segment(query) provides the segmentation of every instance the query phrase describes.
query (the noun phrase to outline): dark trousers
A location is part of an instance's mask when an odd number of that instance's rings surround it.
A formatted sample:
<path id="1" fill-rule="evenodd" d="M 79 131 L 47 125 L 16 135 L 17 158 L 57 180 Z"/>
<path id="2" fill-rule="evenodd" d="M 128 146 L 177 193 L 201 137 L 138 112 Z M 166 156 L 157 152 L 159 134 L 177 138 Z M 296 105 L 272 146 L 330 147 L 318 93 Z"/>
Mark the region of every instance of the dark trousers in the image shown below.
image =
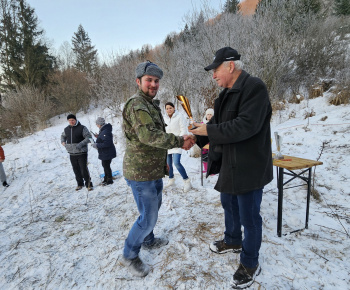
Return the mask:
<path id="1" fill-rule="evenodd" d="M 236 195 L 221 193 L 221 202 L 224 210 L 225 222 L 225 243 L 232 245 L 242 245 L 242 251 L 240 257 L 241 262 L 245 267 L 252 268 L 256 267 L 258 263 L 259 250 L 260 250 L 262 238 L 262 219 L 260 215 L 260 209 L 263 190 L 261 189 L 257 189 L 240 195 Z M 244 238 L 242 242 L 242 235 L 241 226 L 244 226 Z"/>
<path id="2" fill-rule="evenodd" d="M 104 169 L 105 176 L 104 180 L 107 181 L 108 179 L 112 179 L 112 171 L 110 165 L 112 161 L 113 160 L 102 160 L 102 165 Z"/>
<path id="3" fill-rule="evenodd" d="M 87 165 L 87 154 L 82 154 L 78 155 L 70 155 L 70 159 L 76 179 L 78 186 L 84 186 L 84 182 L 85 180 L 85 185 L 87 188 L 90 184 L 91 187 L 92 185 L 89 172 Z"/>

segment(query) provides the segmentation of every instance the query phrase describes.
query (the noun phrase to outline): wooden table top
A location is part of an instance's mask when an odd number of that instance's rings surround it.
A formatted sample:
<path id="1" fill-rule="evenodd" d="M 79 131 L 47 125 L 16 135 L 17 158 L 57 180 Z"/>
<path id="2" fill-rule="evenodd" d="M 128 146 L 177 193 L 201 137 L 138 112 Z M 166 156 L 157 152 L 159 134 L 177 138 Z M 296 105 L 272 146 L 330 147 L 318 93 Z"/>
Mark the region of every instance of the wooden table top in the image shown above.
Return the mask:
<path id="1" fill-rule="evenodd" d="M 310 168 L 314 166 L 321 165 L 323 164 L 323 162 L 301 158 L 292 156 L 283 155 L 284 159 L 279 160 L 275 159 L 273 159 L 273 165 L 279 167 L 284 168 L 288 170 L 292 170 Z M 209 144 L 207 144 L 202 148 L 205 149 L 209 149 Z M 276 154 L 272 154 L 273 157 Z"/>
<path id="2" fill-rule="evenodd" d="M 322 163 L 324 162 L 312 160 L 300 158 L 292 156 L 283 155 L 284 159 L 279 160 L 273 159 L 273 165 L 279 167 L 284 168 L 289 170 L 302 169 L 309 168 L 315 166 L 324 164 Z"/>

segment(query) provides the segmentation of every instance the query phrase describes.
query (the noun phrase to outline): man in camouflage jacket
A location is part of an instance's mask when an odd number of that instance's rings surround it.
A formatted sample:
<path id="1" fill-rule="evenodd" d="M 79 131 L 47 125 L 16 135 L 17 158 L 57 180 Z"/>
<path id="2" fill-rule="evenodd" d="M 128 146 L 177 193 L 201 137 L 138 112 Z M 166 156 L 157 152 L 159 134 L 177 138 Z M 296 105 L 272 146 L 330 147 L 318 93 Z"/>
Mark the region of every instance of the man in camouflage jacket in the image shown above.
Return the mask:
<path id="1" fill-rule="evenodd" d="M 184 149 L 189 149 L 194 143 L 191 139 L 186 136 L 177 136 L 165 132 L 165 124 L 159 106 L 159 100 L 152 100 L 156 95 L 159 88 L 159 82 L 163 75 L 162 70 L 154 63 L 147 61 L 138 65 L 136 69 L 136 82 L 140 90 L 126 102 L 123 112 L 123 128 L 126 139 L 126 149 L 123 164 L 123 173 L 128 185 L 131 187 L 140 215 L 132 227 L 126 240 L 123 255 L 124 266 L 127 266 L 134 275 L 143 277 L 147 275 L 149 271 L 149 267 L 140 260 L 139 255 L 141 246 L 145 249 L 152 249 L 168 244 L 168 240 L 164 238 L 155 238 L 153 230 L 158 218 L 158 213 L 162 200 L 163 178 L 167 172 L 167 149 L 182 147 Z"/>

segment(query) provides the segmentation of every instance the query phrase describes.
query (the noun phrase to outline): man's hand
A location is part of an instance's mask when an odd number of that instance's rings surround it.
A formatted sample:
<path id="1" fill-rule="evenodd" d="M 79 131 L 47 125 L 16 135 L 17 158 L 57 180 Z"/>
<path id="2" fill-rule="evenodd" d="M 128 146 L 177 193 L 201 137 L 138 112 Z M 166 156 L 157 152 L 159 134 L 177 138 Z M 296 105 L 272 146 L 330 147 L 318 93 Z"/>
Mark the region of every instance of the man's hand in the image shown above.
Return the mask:
<path id="1" fill-rule="evenodd" d="M 196 137 L 193 135 L 185 135 L 183 136 L 184 140 L 184 143 L 182 147 L 182 149 L 186 150 L 190 150 L 188 149 L 192 148 L 196 141 Z"/>
<path id="2" fill-rule="evenodd" d="M 204 136 L 208 136 L 207 129 L 207 125 L 203 123 L 194 123 L 193 125 L 197 127 L 196 129 L 191 129 L 190 132 L 196 135 Z"/>
<path id="3" fill-rule="evenodd" d="M 0 159 L 0 163 L 4 162 L 4 159 Z"/>
<path id="4" fill-rule="evenodd" d="M 64 142 L 60 143 L 64 146 L 67 144 Z"/>

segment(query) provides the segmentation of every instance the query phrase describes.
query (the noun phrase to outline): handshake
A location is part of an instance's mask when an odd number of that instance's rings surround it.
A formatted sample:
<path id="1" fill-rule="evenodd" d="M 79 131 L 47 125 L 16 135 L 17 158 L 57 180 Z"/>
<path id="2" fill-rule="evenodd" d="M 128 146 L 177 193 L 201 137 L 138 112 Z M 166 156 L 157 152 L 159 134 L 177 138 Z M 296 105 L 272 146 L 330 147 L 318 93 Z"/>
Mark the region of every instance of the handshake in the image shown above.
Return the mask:
<path id="1" fill-rule="evenodd" d="M 193 147 L 193 146 L 196 142 L 196 136 L 189 134 L 191 135 L 185 135 L 183 136 L 184 140 L 184 143 L 182 147 L 181 148 L 185 150 L 188 150 Z"/>

